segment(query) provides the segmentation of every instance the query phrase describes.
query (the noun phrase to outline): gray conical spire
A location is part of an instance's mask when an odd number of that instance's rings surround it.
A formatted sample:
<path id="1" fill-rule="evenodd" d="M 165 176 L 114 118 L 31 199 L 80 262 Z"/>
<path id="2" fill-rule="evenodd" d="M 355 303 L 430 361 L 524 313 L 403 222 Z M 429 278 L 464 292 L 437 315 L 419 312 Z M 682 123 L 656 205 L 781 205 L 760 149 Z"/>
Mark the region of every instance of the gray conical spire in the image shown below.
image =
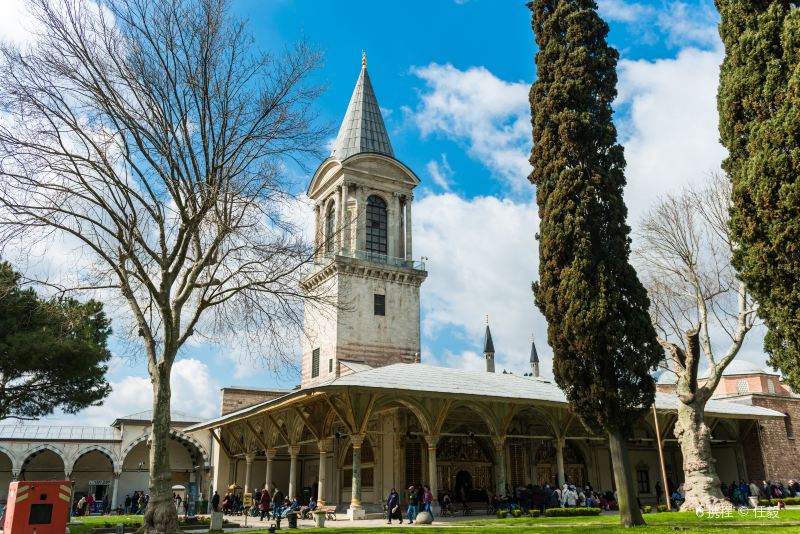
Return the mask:
<path id="1" fill-rule="evenodd" d="M 486 327 L 484 341 L 484 352 L 486 364 L 486 371 L 494 374 L 495 370 L 494 355 L 495 351 L 492 338 L 487 315 L 486 320 Z"/>
<path id="2" fill-rule="evenodd" d="M 531 372 L 531 376 L 539 377 L 539 359 L 537 350 L 535 344 L 535 342 L 532 335 L 531 347 L 530 364 Z"/>
<path id="3" fill-rule="evenodd" d="M 341 161 L 353 155 L 360 153 L 378 153 L 394 157 L 393 151 L 377 100 L 366 67 L 366 54 L 362 58 L 362 68 L 332 151 L 331 156 Z"/>
<path id="4" fill-rule="evenodd" d="M 490 329 L 488 323 L 485 330 L 484 347 L 484 353 L 487 354 L 489 353 L 494 354 L 495 351 L 492 338 Z"/>

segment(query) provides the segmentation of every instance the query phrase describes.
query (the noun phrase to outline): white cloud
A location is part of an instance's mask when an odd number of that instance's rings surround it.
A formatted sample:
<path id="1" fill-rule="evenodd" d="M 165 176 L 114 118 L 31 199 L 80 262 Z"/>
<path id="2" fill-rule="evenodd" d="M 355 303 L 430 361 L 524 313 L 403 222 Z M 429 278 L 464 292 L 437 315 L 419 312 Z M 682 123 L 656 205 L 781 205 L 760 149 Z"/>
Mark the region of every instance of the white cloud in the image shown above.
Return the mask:
<path id="1" fill-rule="evenodd" d="M 718 20 L 717 12 L 710 0 L 701 0 L 691 3 L 680 1 L 663 2 L 658 5 L 647 4 L 622 0 L 599 0 L 598 11 L 605 21 L 622 23 L 629 35 L 634 35 L 637 41 L 650 44 L 660 41 L 668 46 L 678 48 L 689 46 L 698 46 L 706 48 L 718 47 L 719 39 L 716 27 Z"/>
<path id="2" fill-rule="evenodd" d="M 27 44 L 31 42 L 34 31 L 39 23 L 27 12 L 25 0 L 3 0 L 2 5 L 2 15 L 0 18 L 0 39 L 17 44 Z"/>
<path id="3" fill-rule="evenodd" d="M 483 368 L 482 343 L 485 326 L 485 315 L 489 316 L 495 346 L 498 372 L 505 368 L 520 373 L 528 371 L 531 333 L 535 333 L 544 371 L 549 371 L 551 353 L 546 344 L 546 323 L 534 305 L 530 283 L 538 276 L 537 246 L 534 236 L 538 226 L 536 203 L 503 200 L 493 197 L 480 197 L 468 200 L 453 194 L 427 195 L 416 202 L 414 214 L 415 254 L 428 257 L 428 277 L 422 287 L 423 333 L 429 338 L 461 336 L 473 349 L 458 353 L 423 354 L 423 358 L 431 357 L 441 364 L 458 367 Z"/>
<path id="4" fill-rule="evenodd" d="M 619 67 L 619 96 L 616 104 L 628 109 L 618 122 L 627 161 L 627 175 L 626 201 L 629 211 L 629 223 L 635 225 L 639 218 L 655 201 L 660 194 L 677 190 L 690 183 L 704 180 L 710 172 L 718 170 L 726 152 L 719 142 L 716 90 L 718 83 L 718 68 L 722 58 L 721 52 L 689 48 L 683 50 L 673 59 L 621 61 Z"/>
<path id="5" fill-rule="evenodd" d="M 524 81 L 508 82 L 499 79 L 484 67 L 472 67 L 463 71 L 452 66 L 433 63 L 427 66 L 411 68 L 411 72 L 426 82 L 426 90 L 421 93 L 419 106 L 414 110 L 406 110 L 412 121 L 420 130 L 423 136 L 435 134 L 464 144 L 469 155 L 478 160 L 496 175 L 505 180 L 516 190 L 526 186 L 526 178 L 530 171 L 528 160 L 531 143 L 531 131 L 528 95 L 530 84 Z"/>
<path id="6" fill-rule="evenodd" d="M 615 21 L 627 23 L 637 22 L 648 16 L 652 15 L 655 11 L 654 7 L 634 2 L 627 2 L 623 0 L 600 0 L 598 3 L 598 10 L 601 16 L 607 21 Z"/>
<path id="7" fill-rule="evenodd" d="M 102 426 L 110 425 L 116 418 L 142 411 L 152 409 L 152 389 L 149 378 L 138 376 L 127 376 L 118 381 L 111 381 L 112 392 L 105 400 L 102 406 L 88 408 L 77 415 L 57 414 L 33 424 L 52 424 Z M 189 358 L 176 361 L 173 367 L 171 377 L 171 409 L 201 417 L 210 418 L 219 414 L 219 401 L 218 397 L 219 385 L 206 364 L 198 360 Z M 119 359 L 112 359 L 112 367 L 118 368 L 120 363 Z"/>
<path id="8" fill-rule="evenodd" d="M 434 160 L 427 163 L 426 168 L 431 177 L 436 184 L 445 191 L 450 191 L 450 180 L 453 175 L 453 171 L 449 164 L 446 154 L 442 152 L 440 161 Z"/>

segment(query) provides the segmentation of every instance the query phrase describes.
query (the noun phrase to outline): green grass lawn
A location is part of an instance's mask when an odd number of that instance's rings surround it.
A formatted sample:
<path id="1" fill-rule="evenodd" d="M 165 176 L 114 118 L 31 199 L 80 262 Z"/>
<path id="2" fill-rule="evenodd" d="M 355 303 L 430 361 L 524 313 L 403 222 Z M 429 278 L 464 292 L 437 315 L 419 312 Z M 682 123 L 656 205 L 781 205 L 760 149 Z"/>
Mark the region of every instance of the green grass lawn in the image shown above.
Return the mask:
<path id="1" fill-rule="evenodd" d="M 105 527 L 107 523 L 113 526 L 122 523 L 127 525 L 131 524 L 142 525 L 142 516 L 132 515 L 127 516 L 99 516 L 77 517 L 72 517 L 72 523 L 84 523 L 81 525 L 70 526 L 70 534 L 79 534 L 90 533 L 93 528 L 101 528 Z M 131 529 L 126 528 L 126 531 L 133 531 Z"/>
<path id="2" fill-rule="evenodd" d="M 735 511 L 732 518 L 712 519 L 698 517 L 694 512 L 649 514 L 644 516 L 649 526 L 635 530 L 655 534 L 665 534 L 683 531 L 700 534 L 744 532 L 748 534 L 787 533 L 800 533 L 800 509 L 781 510 L 779 519 L 755 519 L 752 514 L 740 517 Z M 519 532 L 534 534 L 578 534 L 582 533 L 613 534 L 631 533 L 631 530 L 618 527 L 618 516 L 609 516 L 557 518 L 509 518 L 500 520 L 489 518 L 459 522 L 457 527 L 425 527 L 424 531 L 433 534 L 461 533 L 470 534 L 508 534 Z M 71 534 L 89 534 L 94 527 L 103 527 L 108 523 L 114 525 L 120 523 L 141 525 L 142 516 L 104 516 L 96 517 L 73 518 L 85 524 L 70 527 Z M 361 528 L 349 530 L 360 534 L 382 534 L 396 530 L 396 526 L 384 528 Z M 302 529 L 302 532 L 315 533 L 345 531 L 344 529 Z M 250 530 L 248 534 L 266 534 L 266 530 Z"/>

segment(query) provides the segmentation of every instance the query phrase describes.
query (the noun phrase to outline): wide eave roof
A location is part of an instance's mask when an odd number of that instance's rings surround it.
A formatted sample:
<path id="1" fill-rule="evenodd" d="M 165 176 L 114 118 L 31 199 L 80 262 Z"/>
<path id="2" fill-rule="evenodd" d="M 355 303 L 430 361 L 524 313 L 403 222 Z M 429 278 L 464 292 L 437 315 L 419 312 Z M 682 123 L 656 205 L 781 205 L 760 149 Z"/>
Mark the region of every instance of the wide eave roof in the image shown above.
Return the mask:
<path id="1" fill-rule="evenodd" d="M 548 405 L 565 407 L 568 403 L 564 394 L 556 384 L 538 377 L 526 377 L 510 374 L 499 374 L 418 364 L 399 363 L 354 373 L 327 381 L 312 387 L 300 389 L 278 398 L 251 406 L 184 429 L 189 432 L 219 427 L 286 404 L 292 404 L 302 398 L 340 389 L 360 389 L 423 395 L 460 396 L 519 403 Z M 706 414 L 711 416 L 746 419 L 782 418 L 784 414 L 764 408 L 729 402 L 710 400 L 706 406 Z M 672 393 L 656 393 L 656 410 L 661 411 L 677 411 L 679 400 Z"/>

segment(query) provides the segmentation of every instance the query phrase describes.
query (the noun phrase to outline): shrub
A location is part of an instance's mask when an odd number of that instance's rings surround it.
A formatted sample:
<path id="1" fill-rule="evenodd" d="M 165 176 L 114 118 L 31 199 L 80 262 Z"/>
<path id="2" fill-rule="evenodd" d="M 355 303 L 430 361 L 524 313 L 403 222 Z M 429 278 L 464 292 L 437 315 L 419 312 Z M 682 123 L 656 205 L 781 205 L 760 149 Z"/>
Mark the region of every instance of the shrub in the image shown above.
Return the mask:
<path id="1" fill-rule="evenodd" d="M 652 512 L 652 506 L 648 505 L 644 505 L 642 508 L 643 513 L 647 514 Z"/>
<path id="2" fill-rule="evenodd" d="M 518 509 L 514 509 L 510 511 L 513 517 L 518 518 L 522 516 L 522 510 Z"/>
<path id="3" fill-rule="evenodd" d="M 545 511 L 545 517 L 564 517 L 587 516 L 595 516 L 600 514 L 601 510 L 600 508 L 551 508 L 546 510 Z"/>
<path id="4" fill-rule="evenodd" d="M 667 509 L 666 505 L 657 505 L 657 511 L 660 512 L 666 512 L 667 510 Z"/>
<path id="5" fill-rule="evenodd" d="M 533 518 L 539 517 L 540 515 L 540 510 L 536 509 L 532 509 L 534 510 L 528 510 L 528 515 Z"/>
<path id="6" fill-rule="evenodd" d="M 496 514 L 498 519 L 505 519 L 507 516 L 507 510 L 497 510 Z"/>

